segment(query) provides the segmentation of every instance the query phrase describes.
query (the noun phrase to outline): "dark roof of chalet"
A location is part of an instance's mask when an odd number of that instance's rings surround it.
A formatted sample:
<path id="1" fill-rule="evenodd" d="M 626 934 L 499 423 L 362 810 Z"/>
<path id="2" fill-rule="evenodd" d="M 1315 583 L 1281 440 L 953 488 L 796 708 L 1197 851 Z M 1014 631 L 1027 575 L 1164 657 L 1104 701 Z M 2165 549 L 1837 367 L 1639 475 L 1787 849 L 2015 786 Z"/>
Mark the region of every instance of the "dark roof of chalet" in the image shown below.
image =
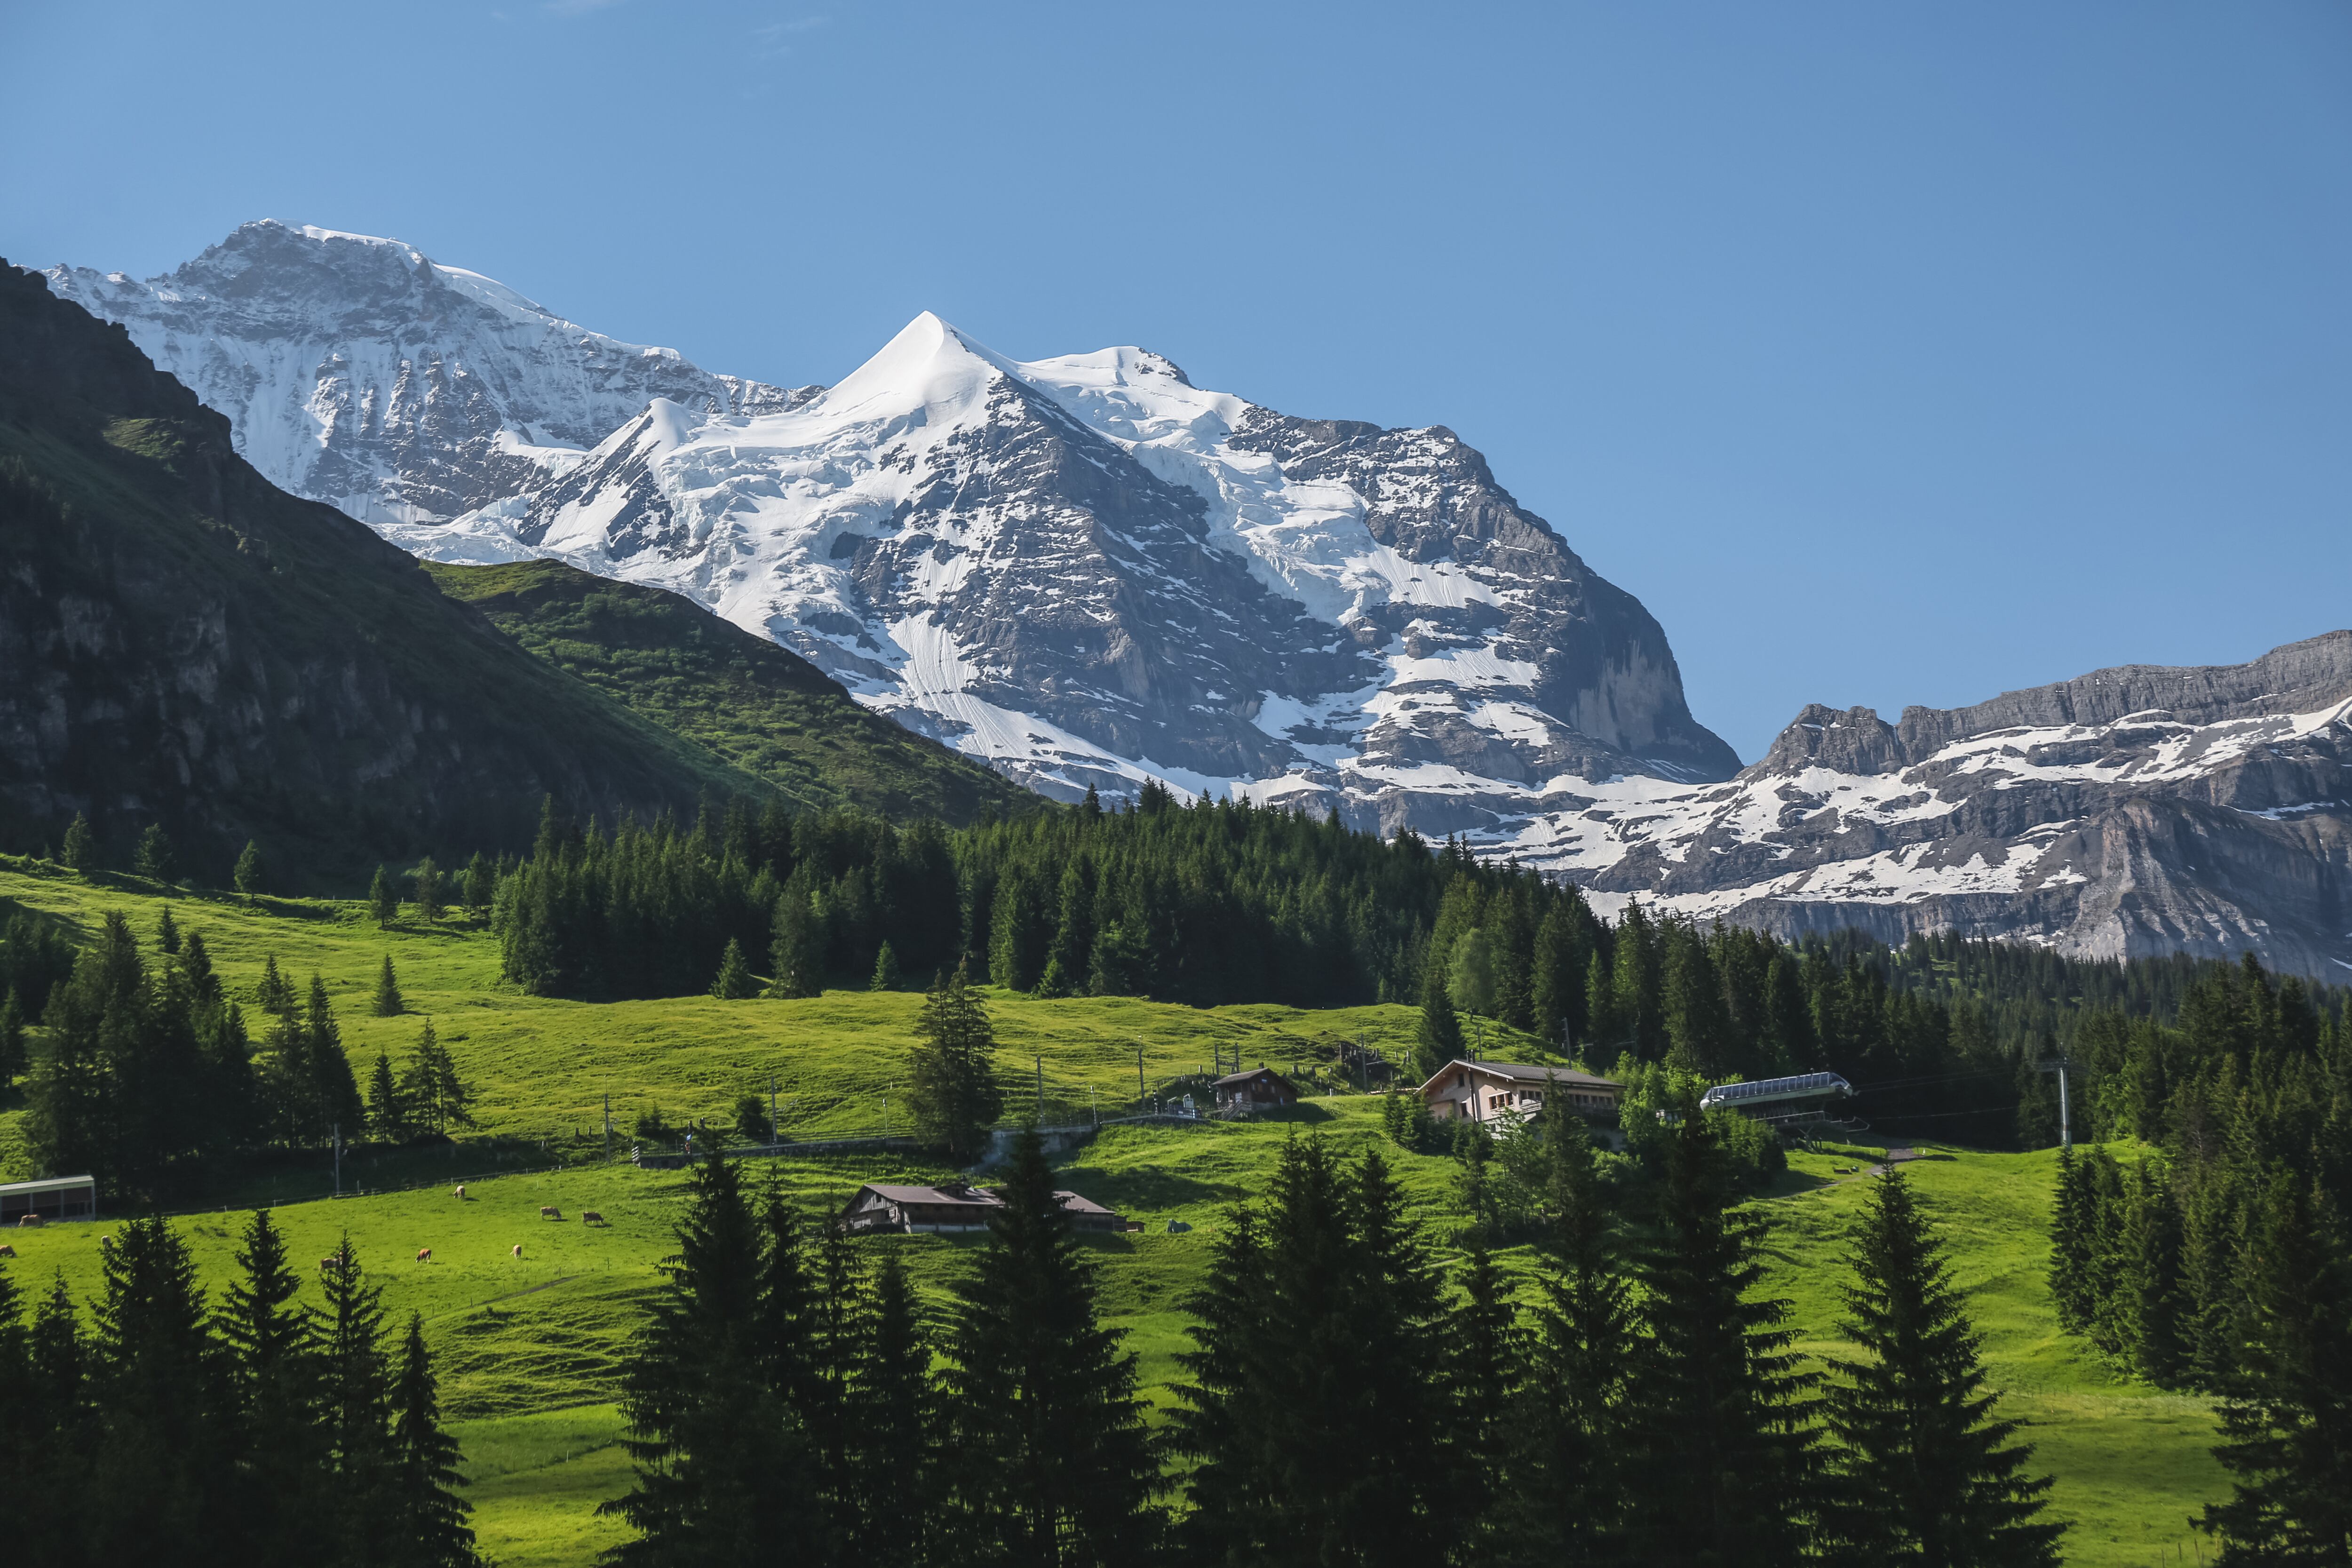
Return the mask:
<path id="1" fill-rule="evenodd" d="M 1228 1075 L 1216 1080 L 1212 1087 L 1220 1088 L 1262 1079 L 1271 1079 L 1295 1089 L 1296 1086 L 1281 1074 L 1269 1068 L 1262 1067 L 1257 1068 Z"/>
<path id="2" fill-rule="evenodd" d="M 958 1205 L 979 1209 L 1002 1208 L 1003 1200 L 997 1191 L 965 1185 L 932 1186 L 869 1184 L 861 1188 L 861 1193 L 872 1193 L 894 1204 L 927 1205 Z M 1114 1215 L 1112 1211 L 1073 1192 L 1058 1191 L 1055 1194 L 1065 1209 L 1074 1213 Z"/>
<path id="3" fill-rule="evenodd" d="M 1538 1086 L 1555 1079 L 1565 1087 L 1598 1087 L 1622 1089 L 1620 1082 L 1572 1068 L 1461 1059 L 1456 1063 L 1487 1073 Z"/>

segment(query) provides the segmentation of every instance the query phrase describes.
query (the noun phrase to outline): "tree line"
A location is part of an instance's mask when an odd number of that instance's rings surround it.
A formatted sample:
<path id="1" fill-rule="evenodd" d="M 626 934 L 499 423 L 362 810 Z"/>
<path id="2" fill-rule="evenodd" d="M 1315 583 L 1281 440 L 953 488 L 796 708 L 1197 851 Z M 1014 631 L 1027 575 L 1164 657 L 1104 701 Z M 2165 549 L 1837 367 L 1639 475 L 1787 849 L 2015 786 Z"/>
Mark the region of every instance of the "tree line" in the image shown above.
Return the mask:
<path id="1" fill-rule="evenodd" d="M 775 1195 L 755 1200 L 722 1160 L 698 1166 L 677 1257 L 630 1363 L 626 1407 L 639 1479 L 613 1508 L 643 1533 L 612 1554 L 620 1565 L 757 1562 L 788 1531 L 803 1563 L 919 1564 L 1531 1564 L 1916 1560 L 1964 1565 L 2055 1563 L 2058 1534 L 2013 1424 L 1998 1419 L 1938 1242 L 1899 1175 L 1879 1182 L 1853 1238 L 1846 1334 L 1855 1357 L 1823 1374 L 1796 1356 L 1787 1305 L 1759 1294 L 1762 1219 L 1744 1210 L 1707 1118 L 1678 1122 L 1654 1217 L 1631 1232 L 1611 1224 L 1577 1123 L 1554 1141 L 1542 1246 L 1524 1293 L 1478 1248 L 1449 1273 L 1420 1232 L 1377 1149 L 1350 1161 L 1318 1136 L 1292 1141 L 1264 1198 L 1227 1215 L 1197 1291 L 1173 1418 L 1155 1430 L 1137 1393 L 1136 1357 L 1104 1323 L 1097 1283 L 1033 1134 L 1016 1147 L 989 1236 L 939 1320 L 919 1310 L 890 1249 L 872 1270 L 835 1228 L 809 1226 Z"/>
<path id="2" fill-rule="evenodd" d="M 2273 979 L 2251 959 L 2198 973 L 2180 996 L 2174 1024 L 2101 1012 L 2075 1033 L 2072 1055 L 2095 1134 L 2125 1144 L 2063 1155 L 2053 1203 L 2051 1287 L 2062 1322 L 2117 1365 L 2162 1386 L 2196 1390 L 2222 1399 L 2224 1442 L 2216 1453 L 2234 1477 L 2233 1500 L 2208 1510 L 2208 1522 L 2246 1544 L 2246 1562 L 2352 1562 L 2352 1033 L 2295 978 Z"/>
<path id="3" fill-rule="evenodd" d="M 239 1274 L 216 1305 L 206 1301 L 186 1247 L 162 1219 L 131 1220 L 100 1242 L 105 1280 L 86 1325 L 61 1280 L 30 1303 L 0 1268 L 0 1471 L 9 1485 L 8 1533 L 15 1560 L 57 1568 L 103 1568 L 165 1557 L 176 1563 L 385 1568 L 476 1568 L 479 1562 L 457 1485 L 458 1447 L 442 1427 L 435 1373 L 417 1318 L 394 1331 L 347 1238 L 320 1266 L 318 1301 L 302 1301 L 303 1280 L 266 1211 L 249 1217 L 236 1258 Z"/>
<path id="4" fill-rule="evenodd" d="M 222 1158 L 269 1149 L 314 1149 L 369 1134 L 394 1142 L 469 1124 L 470 1094 L 425 1020 L 413 1056 L 398 1075 L 382 1056 L 366 1100 L 352 1070 L 324 982 L 315 973 L 299 989 L 268 956 L 260 980 L 246 999 L 232 996 L 214 967 L 201 931 L 181 931 L 165 905 L 151 950 L 143 948 L 122 912 L 112 910 L 44 995 L 37 1049 L 0 1003 L 0 1019 L 27 1064 L 26 1137 L 38 1169 L 92 1174 L 110 1196 L 133 1205 L 161 1203 L 193 1191 Z M 247 1018 L 261 1025 L 257 1042 Z"/>

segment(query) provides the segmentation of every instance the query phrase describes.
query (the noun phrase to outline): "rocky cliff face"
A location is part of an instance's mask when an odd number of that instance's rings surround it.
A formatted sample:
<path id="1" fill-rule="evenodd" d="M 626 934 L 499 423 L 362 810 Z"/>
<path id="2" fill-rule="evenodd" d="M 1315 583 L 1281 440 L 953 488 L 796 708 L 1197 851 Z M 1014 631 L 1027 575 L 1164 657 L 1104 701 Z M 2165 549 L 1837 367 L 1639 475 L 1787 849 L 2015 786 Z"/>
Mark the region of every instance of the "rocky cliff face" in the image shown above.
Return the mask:
<path id="1" fill-rule="evenodd" d="M 1586 798 L 1557 798 L 1511 840 L 1533 859 L 1585 880 L 1608 903 L 1635 896 L 1680 912 L 1794 932 L 1858 925 L 1893 942 L 1917 929 L 2048 942 L 2072 953 L 2105 958 L 2181 951 L 2217 957 L 2252 950 L 2277 967 L 2341 981 L 2352 967 L 2352 631 L 2285 646 L 2246 665 L 2194 668 L 2125 667 L 1948 711 L 1912 707 L 1892 726 L 1867 709 L 1807 708 L 1759 763 L 1720 787 L 1682 791 L 1627 779 Z"/>
<path id="2" fill-rule="evenodd" d="M 248 224 L 173 272 L 145 280 L 59 265 L 45 274 L 53 292 L 124 327 L 142 352 L 231 421 L 238 452 L 282 489 L 331 503 L 387 532 L 439 523 L 517 491 L 593 445 L 658 396 L 698 409 L 755 412 L 791 406 L 797 394 L 700 370 L 673 351 L 623 342 L 571 323 L 491 279 L 436 262 L 399 242 L 266 221 Z"/>
<path id="3" fill-rule="evenodd" d="M 543 795 L 579 815 L 690 811 L 702 791 L 757 793 L 757 784 L 530 658 L 472 610 L 446 599 L 415 560 L 332 509 L 284 495 L 234 454 L 227 422 L 149 363 L 121 331 L 48 294 L 37 277 L 0 264 L 0 846 L 19 852 L 56 844 L 75 814 L 89 816 L 108 864 L 125 865 L 139 832 L 160 821 L 182 847 L 182 865 L 220 886 L 244 841 L 258 838 L 283 889 L 349 883 L 380 859 L 528 845 Z"/>

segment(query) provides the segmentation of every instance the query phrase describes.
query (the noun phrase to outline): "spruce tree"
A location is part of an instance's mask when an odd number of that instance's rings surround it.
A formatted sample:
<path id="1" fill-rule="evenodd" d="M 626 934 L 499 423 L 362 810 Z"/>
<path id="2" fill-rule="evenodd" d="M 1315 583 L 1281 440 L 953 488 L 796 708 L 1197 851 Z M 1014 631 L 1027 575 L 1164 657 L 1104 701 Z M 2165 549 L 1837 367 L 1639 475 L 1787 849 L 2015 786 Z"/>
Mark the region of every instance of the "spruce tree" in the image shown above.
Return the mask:
<path id="1" fill-rule="evenodd" d="M 774 1131 L 768 1115 L 766 1103 L 756 1094 L 744 1094 L 736 1100 L 733 1129 L 738 1138 L 749 1144 L 766 1144 L 774 1138 Z"/>
<path id="2" fill-rule="evenodd" d="M 415 903 L 420 919 L 429 925 L 439 919 L 444 906 L 444 879 L 439 868 L 431 856 L 422 858 L 411 873 Z"/>
<path id="3" fill-rule="evenodd" d="M 0 998 L 0 1095 L 5 1095 L 26 1071 L 27 1064 L 26 1028 L 16 989 L 11 985 Z"/>
<path id="4" fill-rule="evenodd" d="M 256 987 L 255 1001 L 266 1012 L 277 1017 L 292 1014 L 296 1005 L 296 996 L 290 983 L 284 978 L 276 963 L 274 953 L 266 954 L 264 973 Z"/>
<path id="5" fill-rule="evenodd" d="M 891 943 L 886 940 L 880 945 L 868 989 L 874 992 L 890 992 L 899 989 L 903 982 L 895 951 Z"/>
<path id="6" fill-rule="evenodd" d="M 804 868 L 789 880 L 772 912 L 770 995 L 781 999 L 808 998 L 821 994 L 824 979 L 824 931 L 812 906 L 809 877 Z"/>
<path id="7" fill-rule="evenodd" d="M 908 1104 L 918 1138 L 945 1150 L 958 1163 L 970 1163 L 987 1149 L 991 1129 L 1003 1112 L 1003 1093 L 993 1072 L 993 1032 L 983 1003 L 969 987 L 967 965 L 960 963 L 952 977 L 941 973 L 927 995 L 914 1029 L 920 1042 L 910 1055 Z"/>
<path id="8" fill-rule="evenodd" d="M 1092 1268 L 1076 1239 L 1034 1128 L 1018 1139 L 1000 1196 L 1003 1205 L 990 1215 L 990 1239 L 956 1290 L 961 1306 L 948 1374 L 951 1464 L 948 1489 L 951 1555 L 965 1560 L 1070 1568 L 1124 1568 L 1154 1556 L 1164 1520 L 1154 1501 L 1162 1483 L 1137 1387 L 1136 1359 L 1119 1348 L 1123 1334 L 1100 1325 Z"/>
<path id="9" fill-rule="evenodd" d="M 158 921 L 157 947 L 165 955 L 176 955 L 180 951 L 181 938 L 168 902 L 161 910 Z"/>
<path id="10" fill-rule="evenodd" d="M 1507 1288 L 1485 1245 L 1473 1239 L 1459 1280 L 1460 1300 L 1446 1319 L 1441 1379 L 1452 1404 L 1444 1414 L 1446 1488 L 1443 1494 L 1446 1530 L 1456 1561 L 1481 1564 L 1496 1562 L 1509 1531 L 1502 1500 L 1514 1485 L 1513 1440 L 1518 1432 L 1517 1401 L 1523 1374 L 1521 1337 Z"/>
<path id="11" fill-rule="evenodd" d="M 59 1274 L 35 1311 L 26 1340 L 26 1403 L 0 1402 L 0 1421 L 20 1420 L 37 1449 L 12 1490 L 7 1528 L 10 1549 L 29 1563 L 75 1564 L 86 1562 L 89 1523 L 85 1489 L 99 1436 L 88 1375 L 89 1348 L 65 1282 Z"/>
<path id="12" fill-rule="evenodd" d="M 1754 1211 L 1735 1210 L 1735 1177 L 1706 1118 L 1686 1100 L 1668 1138 L 1654 1237 L 1639 1255 L 1643 1337 L 1637 1347 L 1627 1422 L 1625 1487 L 1632 1550 L 1640 1562 L 1663 1567 L 1735 1563 L 1769 1568 L 1800 1561 L 1818 1489 L 1810 1392 L 1818 1378 L 1799 1371 L 1785 1301 L 1755 1299 L 1766 1220 Z"/>
<path id="13" fill-rule="evenodd" d="M 191 996 L 198 1005 L 209 1006 L 224 1000 L 223 988 L 210 959 L 207 946 L 200 931 L 191 931 L 185 938 L 179 957 L 178 968 L 184 978 Z"/>
<path id="14" fill-rule="evenodd" d="M 319 1332 L 320 1401 L 317 1436 L 330 1470 L 329 1509 L 346 1551 L 357 1543 L 388 1539 L 396 1527 L 400 1500 L 390 1430 L 389 1371 L 383 1345 L 383 1315 L 380 1288 L 368 1284 L 353 1246 L 346 1234 L 322 1269 L 324 1304 Z"/>
<path id="15" fill-rule="evenodd" d="M 772 1227 L 763 1229 L 743 1196 L 737 1170 L 714 1154 L 695 1167 L 690 1205 L 673 1256 L 623 1373 L 623 1405 L 637 1474 L 631 1491 L 597 1510 L 625 1519 L 639 1534 L 611 1550 L 608 1560 L 620 1566 L 751 1563 L 770 1560 L 782 1543 L 799 1541 L 814 1507 L 806 1436 L 795 1419 L 790 1395 L 804 1373 L 792 1349 L 805 1292 L 776 1287 Z"/>
<path id="16" fill-rule="evenodd" d="M 1595 1061 L 1606 1060 L 1623 1050 L 1627 1044 L 1625 1025 L 1616 1007 L 1613 971 L 1605 954 L 1596 946 L 1587 961 L 1586 985 L 1586 1058 Z"/>
<path id="17" fill-rule="evenodd" d="M 1187 1375 L 1173 1424 L 1177 1449 L 1196 1463 L 1181 1532 L 1188 1555 L 1200 1562 L 1422 1565 L 1439 1561 L 1447 1523 L 1445 1439 L 1451 1398 L 1440 1376 L 1442 1300 L 1423 1253 L 1402 1220 L 1395 1186 L 1376 1152 L 1349 1173 L 1321 1138 L 1293 1140 L 1278 1162 L 1264 1214 L 1243 1206 L 1217 1230 L 1203 1286 L 1189 1301 L 1195 1348 L 1178 1358 Z"/>
<path id="18" fill-rule="evenodd" d="M 323 1144 L 339 1126 L 346 1139 L 355 1135 L 363 1123 L 364 1109 L 357 1084 L 343 1047 L 323 981 L 315 972 L 311 979 L 301 1037 L 307 1080 L 313 1099 L 307 1110 L 311 1122 L 303 1131 L 307 1139 Z"/>
<path id="19" fill-rule="evenodd" d="M 480 1562 L 472 1528 L 466 1521 L 471 1507 L 458 1494 L 460 1449 L 441 1426 L 436 1379 L 422 1332 L 421 1316 L 413 1313 L 404 1340 L 391 1400 L 394 1419 L 392 1442 L 396 1511 L 392 1549 L 385 1554 L 394 1568 L 475 1568 Z"/>
<path id="20" fill-rule="evenodd" d="M 209 1331 L 194 1263 L 184 1245 L 159 1216 L 131 1220 L 99 1243 L 105 1286 L 97 1304 L 91 1357 L 92 1408 L 98 1423 L 91 1466 L 77 1499 L 87 1518 L 90 1556 L 100 1563 L 147 1560 L 157 1542 L 178 1542 L 187 1561 L 204 1561 L 234 1538 L 229 1433 L 220 1418 L 222 1363 Z"/>
<path id="21" fill-rule="evenodd" d="M 2266 1568 L 2272 1564 L 2341 1564 L 2352 1562 L 2352 1228 L 2319 1184 L 2283 1171 L 2263 1194 L 2260 1226 L 2251 1258 L 2249 1327 L 2231 1394 L 2222 1406 L 2221 1435 L 2214 1455 L 2232 1477 L 2232 1497 L 2207 1506 L 2198 1526 L 2219 1542 L 2218 1568 Z"/>
<path id="22" fill-rule="evenodd" d="M 233 872 L 233 882 L 236 890 L 249 899 L 264 892 L 266 876 L 263 858 L 255 841 L 249 839 L 236 859 Z"/>
<path id="23" fill-rule="evenodd" d="M 932 1350 L 920 1321 L 915 1297 L 896 1251 L 885 1252 L 867 1301 L 865 1337 L 856 1355 L 850 1392 L 850 1478 L 856 1489 L 856 1530 L 844 1561 L 862 1564 L 918 1564 L 924 1561 L 933 1510 L 905 1505 L 907 1497 L 930 1497 L 940 1464 L 937 1405 L 929 1375 Z"/>
<path id="24" fill-rule="evenodd" d="M 749 999 L 759 994 L 759 986 L 748 965 L 740 942 L 730 936 L 724 948 L 718 973 L 711 985 L 709 994 L 724 1002 Z"/>
<path id="25" fill-rule="evenodd" d="M 313 1434 L 320 1393 L 317 1340 L 312 1316 L 294 1302 L 302 1280 L 289 1264 L 283 1237 L 266 1211 L 255 1211 L 246 1224 L 236 1258 L 242 1278 L 229 1286 L 219 1321 L 239 1424 L 240 1469 L 239 1508 L 245 1521 L 243 1536 L 256 1562 L 299 1563 L 325 1561 L 331 1553 L 327 1468 Z"/>
<path id="26" fill-rule="evenodd" d="M 137 875 L 153 881 L 170 883 L 173 879 L 175 868 L 173 847 L 167 834 L 159 822 L 150 824 L 143 831 L 134 854 L 134 869 Z"/>
<path id="27" fill-rule="evenodd" d="M 368 901 L 373 916 L 381 929 L 389 929 L 397 919 L 399 900 L 396 889 L 384 865 L 379 864 L 370 885 Z"/>
<path id="28" fill-rule="evenodd" d="M 1516 1483 L 1502 1501 L 1517 1562 L 1580 1563 L 1609 1561 L 1622 1527 L 1624 1499 L 1620 1480 L 1633 1346 L 1633 1304 L 1625 1282 L 1618 1272 L 1591 1144 L 1580 1121 L 1565 1114 L 1550 1121 L 1547 1140 L 1546 1226 L 1540 1240 L 1542 1296 L 1528 1337 L 1527 1374 L 1517 1411 Z"/>
<path id="29" fill-rule="evenodd" d="M 387 950 L 383 958 L 373 1000 L 374 1016 L 384 1017 L 396 1016 L 404 1012 L 404 1003 L 397 983 L 393 957 Z"/>
<path id="30" fill-rule="evenodd" d="M 2095 1306 L 2091 1285 L 2092 1209 L 2095 1202 L 2088 1165 L 2075 1160 L 2071 1147 L 2061 1149 L 2054 1188 L 2052 1222 L 2052 1253 L 2049 1279 L 2057 1319 L 2063 1329 L 2079 1333 L 2087 1330 Z"/>
<path id="31" fill-rule="evenodd" d="M 387 1052 L 380 1048 L 372 1071 L 366 1093 L 367 1130 L 383 1142 L 399 1142 L 406 1133 L 409 1116 Z"/>
<path id="32" fill-rule="evenodd" d="M 64 836 L 59 858 L 62 864 L 78 872 L 86 872 L 94 868 L 94 836 L 86 816 L 78 812 Z"/>
<path id="33" fill-rule="evenodd" d="M 1426 1081 L 1447 1063 L 1465 1055 L 1461 1028 L 1448 989 L 1444 966 L 1433 960 L 1425 966 L 1421 1000 L 1421 1015 L 1413 1061 L 1416 1081 Z"/>
<path id="34" fill-rule="evenodd" d="M 470 859 L 461 879 L 461 895 L 467 913 L 478 918 L 488 911 L 494 900 L 496 891 L 496 872 L 488 858 L 478 850 Z"/>
<path id="35" fill-rule="evenodd" d="M 1822 1534 L 1859 1562 L 1932 1563 L 1939 1568 L 2022 1568 L 2059 1563 L 2057 1542 L 2064 1526 L 2042 1519 L 2052 1481 L 2022 1474 L 2032 1449 L 2013 1440 L 2021 1424 L 1995 1418 L 1979 1355 L 1982 1339 L 1970 1326 L 1940 1245 L 1897 1167 L 1874 1181 L 1855 1232 L 1843 1332 L 1865 1353 L 1860 1360 L 1831 1362 L 1835 1376 L 1822 1394 L 1827 1426 L 1834 1440 Z"/>

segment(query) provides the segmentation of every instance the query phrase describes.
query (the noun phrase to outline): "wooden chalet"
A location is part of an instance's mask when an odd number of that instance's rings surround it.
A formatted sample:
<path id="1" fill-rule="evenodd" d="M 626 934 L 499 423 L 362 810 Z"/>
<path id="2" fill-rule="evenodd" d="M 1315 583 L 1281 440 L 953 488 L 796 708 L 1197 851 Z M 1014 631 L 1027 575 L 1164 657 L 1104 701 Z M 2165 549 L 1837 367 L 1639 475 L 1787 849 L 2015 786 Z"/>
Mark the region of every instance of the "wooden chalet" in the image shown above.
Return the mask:
<path id="1" fill-rule="evenodd" d="M 1591 1120 L 1614 1121 L 1622 1095 L 1622 1084 L 1576 1068 L 1456 1058 L 1444 1067 L 1418 1089 L 1434 1119 L 1492 1121 L 1509 1114 L 1528 1117 L 1544 1109 L 1547 1093 L 1556 1086 L 1562 1109 Z"/>
<path id="2" fill-rule="evenodd" d="M 1212 1085 L 1216 1112 L 1226 1115 L 1250 1115 L 1297 1104 L 1301 1097 L 1297 1087 L 1282 1075 L 1264 1067 L 1255 1069 L 1227 1075 Z"/>
<path id="3" fill-rule="evenodd" d="M 986 1229 L 989 1215 L 1004 1205 L 995 1191 L 961 1183 L 930 1186 L 875 1184 L 862 1187 L 842 1212 L 841 1224 L 851 1232 L 967 1232 Z M 1082 1232 L 1121 1232 L 1129 1227 L 1123 1216 L 1075 1193 L 1058 1190 L 1055 1194 L 1070 1218 L 1073 1229 Z"/>

